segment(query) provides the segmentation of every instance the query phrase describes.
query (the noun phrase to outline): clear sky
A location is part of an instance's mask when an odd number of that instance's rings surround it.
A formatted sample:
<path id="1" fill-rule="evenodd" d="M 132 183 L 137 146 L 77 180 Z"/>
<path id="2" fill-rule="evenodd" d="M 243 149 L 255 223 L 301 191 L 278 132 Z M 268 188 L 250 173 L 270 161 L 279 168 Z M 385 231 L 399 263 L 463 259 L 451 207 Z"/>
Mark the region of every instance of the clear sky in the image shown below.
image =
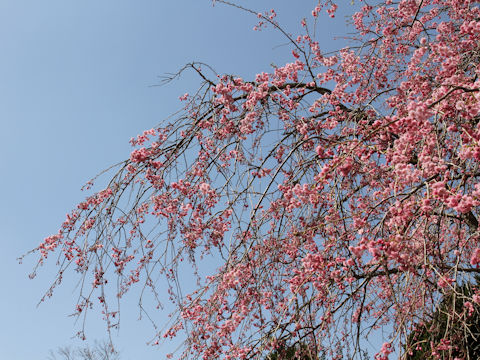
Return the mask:
<path id="1" fill-rule="evenodd" d="M 56 232 L 68 211 L 86 195 L 79 190 L 83 184 L 105 168 L 129 156 L 129 139 L 146 129 L 152 128 L 181 106 L 177 97 L 199 85 L 199 79 L 192 73 L 165 87 L 155 87 L 163 74 L 176 71 L 184 64 L 195 60 L 210 64 L 220 73 L 233 73 L 252 80 L 256 73 L 269 70 L 272 62 L 279 65 L 292 60 L 289 47 L 278 33 L 270 29 L 259 32 L 251 30 L 257 21 L 254 16 L 220 4 L 213 6 L 210 0 L 81 0 L 0 0 L 0 193 L 2 201 L 0 208 L 0 282 L 0 360 L 45 360 L 50 349 L 68 345 L 83 345 L 80 341 L 72 338 L 81 325 L 66 315 L 73 313 L 75 302 L 75 284 L 67 281 L 58 289 L 53 298 L 37 307 L 38 300 L 48 288 L 55 274 L 54 266 L 44 266 L 35 280 L 28 280 L 28 274 L 37 258 L 29 256 L 21 266 L 15 259 L 36 246 L 45 237 Z M 138 315 L 135 299 L 127 298 L 123 310 L 120 333 L 112 338 L 121 352 L 123 360 L 134 359 L 148 360 L 161 358 L 169 351 L 144 345 L 154 332 L 147 321 L 137 321 Z M 300 30 L 300 19 L 309 15 L 316 1 L 258 0 L 241 0 L 242 5 L 260 11 L 276 8 L 279 22 L 290 32 L 297 34 Z M 322 49 L 331 49 L 340 47 L 330 39 L 344 31 L 343 21 L 334 22 L 325 17 L 319 29 L 325 33 Z M 105 324 L 92 318 L 86 328 L 89 343 L 105 338 Z"/>

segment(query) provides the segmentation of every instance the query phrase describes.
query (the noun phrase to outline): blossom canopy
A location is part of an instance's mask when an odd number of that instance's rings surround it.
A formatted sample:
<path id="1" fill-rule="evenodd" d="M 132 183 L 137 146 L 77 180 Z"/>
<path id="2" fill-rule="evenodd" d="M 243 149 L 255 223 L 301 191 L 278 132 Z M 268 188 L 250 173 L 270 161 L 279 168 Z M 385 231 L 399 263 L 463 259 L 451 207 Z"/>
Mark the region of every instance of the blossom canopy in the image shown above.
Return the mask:
<path id="1" fill-rule="evenodd" d="M 356 31 L 345 48 L 333 53 L 324 53 L 315 28 L 323 11 L 334 17 L 338 6 L 331 0 L 312 1 L 312 12 L 302 22 L 303 33 L 295 37 L 283 30 L 274 10 L 258 14 L 257 30 L 269 27 L 282 32 L 291 47 L 291 62 L 247 79 L 232 75 L 218 75 L 205 64 L 189 63 L 176 76 L 190 71 L 201 79 L 197 92 L 180 96 L 184 109 L 172 119 L 130 140 L 134 148 L 129 158 L 108 172 L 108 186 L 85 200 L 67 216 L 58 233 L 44 240 L 37 249 L 42 264 L 53 252 L 59 256 L 59 284 L 65 271 L 73 269 L 84 279 L 76 310 L 79 317 L 97 302 L 102 308 L 109 328 L 117 325 L 115 303 L 134 285 L 150 290 L 156 300 L 166 288 L 174 308 L 167 327 L 155 334 L 158 341 L 181 336 L 185 347 L 169 357 L 215 359 L 262 359 L 286 345 L 312 358 L 323 355 L 331 359 L 362 358 L 362 341 L 381 328 L 386 335 L 375 356 L 378 360 L 414 352 L 417 344 L 409 343 L 409 333 L 432 315 L 444 294 L 450 294 L 480 271 L 480 233 L 478 227 L 480 196 L 480 4 L 474 0 L 384 0 L 345 5 L 353 13 L 350 19 Z M 455 348 L 455 340 L 447 332 L 441 340 L 430 344 L 432 352 L 445 359 Z M 469 307 L 448 314 L 452 323 L 461 324 L 469 317 Z M 195 288 L 182 282 L 189 270 L 196 280 Z M 466 303 L 480 303 L 480 291 L 474 290 Z M 153 320 L 162 318 L 153 309 L 147 313 Z M 115 288 L 113 299 L 107 296 Z"/>

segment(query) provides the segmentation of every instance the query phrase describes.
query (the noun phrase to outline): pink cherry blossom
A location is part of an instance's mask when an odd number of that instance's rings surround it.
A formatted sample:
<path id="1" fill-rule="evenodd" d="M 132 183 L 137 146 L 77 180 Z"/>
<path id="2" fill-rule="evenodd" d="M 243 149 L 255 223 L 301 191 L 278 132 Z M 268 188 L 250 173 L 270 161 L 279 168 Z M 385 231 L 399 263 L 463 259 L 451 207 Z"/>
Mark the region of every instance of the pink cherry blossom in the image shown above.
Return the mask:
<path id="1" fill-rule="evenodd" d="M 185 339 L 185 347 L 168 358 L 259 359 L 286 346 L 330 359 L 357 358 L 368 334 L 385 334 L 382 345 L 372 356 L 379 360 L 416 351 L 407 334 L 430 319 L 441 299 L 480 273 L 479 207 L 480 203 L 480 10 L 478 2 L 455 0 L 414 0 L 360 2 L 359 7 L 328 0 L 320 0 L 304 18 L 298 34 L 290 34 L 276 21 L 284 15 L 271 10 L 260 13 L 232 5 L 257 17 L 256 30 L 279 30 L 288 44 L 288 61 L 246 79 L 231 75 L 220 75 L 194 62 L 182 69 L 199 75 L 199 91 L 179 97 L 185 107 L 177 117 L 130 140 L 134 149 L 107 179 L 108 187 L 84 199 L 67 217 L 56 234 L 47 238 L 35 249 L 43 265 L 54 252 L 59 275 L 49 294 L 70 268 L 82 281 L 75 312 L 83 315 L 97 304 L 110 327 L 119 299 L 134 286 L 151 292 L 155 303 L 147 314 L 159 326 L 153 344 L 177 337 Z M 332 52 L 325 51 L 319 26 L 343 10 L 351 13 L 349 21 L 355 29 L 349 47 Z M 442 339 L 431 343 L 432 356 L 442 358 L 456 343 L 447 332 Z M 480 299 L 478 288 L 464 303 L 464 314 L 470 314 Z M 167 321 L 163 311 L 165 298 L 174 309 Z M 454 313 L 448 315 L 459 327 L 464 325 Z"/>

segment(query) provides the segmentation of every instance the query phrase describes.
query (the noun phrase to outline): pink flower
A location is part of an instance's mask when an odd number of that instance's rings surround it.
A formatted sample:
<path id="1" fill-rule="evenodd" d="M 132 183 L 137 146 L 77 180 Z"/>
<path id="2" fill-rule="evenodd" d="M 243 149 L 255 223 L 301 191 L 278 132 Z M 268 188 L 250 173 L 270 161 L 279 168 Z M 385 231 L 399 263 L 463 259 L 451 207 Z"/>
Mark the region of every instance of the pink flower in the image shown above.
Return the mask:
<path id="1" fill-rule="evenodd" d="M 473 252 L 471 257 L 470 260 L 470 264 L 473 266 L 475 266 L 479 264 L 480 262 L 480 248 L 476 248 Z"/>

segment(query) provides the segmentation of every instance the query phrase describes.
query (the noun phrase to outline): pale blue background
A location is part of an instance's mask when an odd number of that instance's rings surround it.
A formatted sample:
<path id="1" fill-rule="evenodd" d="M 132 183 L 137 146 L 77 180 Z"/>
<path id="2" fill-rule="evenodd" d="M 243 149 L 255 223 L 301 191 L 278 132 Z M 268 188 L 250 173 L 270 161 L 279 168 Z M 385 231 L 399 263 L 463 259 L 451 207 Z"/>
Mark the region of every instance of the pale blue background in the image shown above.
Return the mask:
<path id="1" fill-rule="evenodd" d="M 0 360 L 25 360 L 45 359 L 50 349 L 71 344 L 75 346 L 83 343 L 71 338 L 79 328 L 68 315 L 74 311 L 74 283 L 66 281 L 50 300 L 37 308 L 36 304 L 54 276 L 54 266 L 43 267 L 34 281 L 26 277 L 35 261 L 34 257 L 27 258 L 23 265 L 18 265 L 16 258 L 35 246 L 45 237 L 56 232 L 68 211 L 85 196 L 79 189 L 85 182 L 109 165 L 128 157 L 130 148 L 127 140 L 146 129 L 151 128 L 180 107 L 177 97 L 195 89 L 200 80 L 191 73 L 166 87 L 153 87 L 164 73 L 174 72 L 187 62 L 200 61 L 210 64 L 220 73 L 233 73 L 253 80 L 255 73 L 269 70 L 272 62 L 278 65 L 293 60 L 283 38 L 272 29 L 256 32 L 251 30 L 258 20 L 250 14 L 218 4 L 214 8 L 209 0 L 136 1 L 118 0 L 0 0 L 0 193 L 2 201 L 0 208 L 0 287 Z M 154 331 L 146 320 L 139 323 L 135 299 L 127 297 L 123 310 L 121 330 L 113 339 L 122 354 L 122 359 L 159 359 L 170 350 L 145 346 Z M 297 34 L 300 30 L 300 18 L 309 15 L 316 1 L 250 1 L 240 3 L 257 10 L 277 9 L 278 19 L 288 31 Z M 325 49 L 339 48 L 341 42 L 332 42 L 332 37 L 345 31 L 342 20 L 334 22 L 324 17 L 319 27 Z M 89 341 L 105 338 L 104 322 L 92 320 L 86 327 Z"/>

